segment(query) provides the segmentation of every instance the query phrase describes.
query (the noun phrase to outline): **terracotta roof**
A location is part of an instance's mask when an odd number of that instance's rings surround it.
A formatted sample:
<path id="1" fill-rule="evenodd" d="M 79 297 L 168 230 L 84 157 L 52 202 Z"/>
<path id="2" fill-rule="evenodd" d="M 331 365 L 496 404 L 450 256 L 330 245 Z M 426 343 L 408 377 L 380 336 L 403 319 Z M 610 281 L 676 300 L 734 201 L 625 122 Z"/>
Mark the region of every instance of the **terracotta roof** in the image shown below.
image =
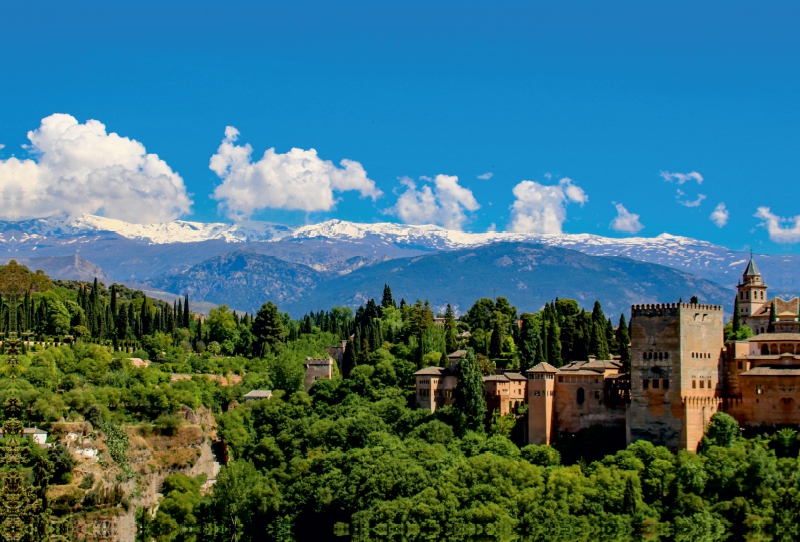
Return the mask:
<path id="1" fill-rule="evenodd" d="M 762 334 L 751 337 L 746 341 L 751 342 L 756 342 L 779 341 L 800 341 L 800 333 L 762 333 Z"/>
<path id="2" fill-rule="evenodd" d="M 609 369 L 620 369 L 622 365 L 621 361 L 613 360 L 600 360 L 592 359 L 587 361 L 574 361 L 560 368 L 560 372 L 573 372 L 579 370 L 587 370 L 594 371 L 601 373 Z"/>
<path id="3" fill-rule="evenodd" d="M 740 376 L 785 376 L 800 377 L 800 365 L 762 365 L 740 373 Z"/>
<path id="4" fill-rule="evenodd" d="M 776 313 L 790 312 L 795 315 L 797 315 L 800 308 L 800 298 L 796 297 L 788 301 L 778 297 L 771 299 L 763 305 L 759 309 L 753 316 L 764 316 L 770 314 L 770 308 L 773 302 L 775 305 Z"/>
<path id="5" fill-rule="evenodd" d="M 447 376 L 453 373 L 449 369 L 445 369 L 441 367 L 432 366 L 421 369 L 413 374 L 416 376 Z"/>
<path id="6" fill-rule="evenodd" d="M 530 373 L 557 373 L 558 369 L 546 362 L 541 362 L 526 372 Z"/>
<path id="7" fill-rule="evenodd" d="M 582 370 L 558 371 L 559 376 L 565 375 L 568 376 L 578 375 L 591 376 L 601 378 L 603 377 L 603 374 L 593 370 L 586 370 L 580 369 Z"/>
<path id="8" fill-rule="evenodd" d="M 528 379 L 523 375 L 519 373 L 515 372 L 508 372 L 510 373 L 505 373 L 505 376 L 510 380 L 520 380 L 524 381 Z"/>
<path id="9" fill-rule="evenodd" d="M 484 376 L 483 379 L 484 382 L 491 381 L 510 382 L 510 379 L 507 378 L 506 375 L 490 375 L 488 376 Z"/>

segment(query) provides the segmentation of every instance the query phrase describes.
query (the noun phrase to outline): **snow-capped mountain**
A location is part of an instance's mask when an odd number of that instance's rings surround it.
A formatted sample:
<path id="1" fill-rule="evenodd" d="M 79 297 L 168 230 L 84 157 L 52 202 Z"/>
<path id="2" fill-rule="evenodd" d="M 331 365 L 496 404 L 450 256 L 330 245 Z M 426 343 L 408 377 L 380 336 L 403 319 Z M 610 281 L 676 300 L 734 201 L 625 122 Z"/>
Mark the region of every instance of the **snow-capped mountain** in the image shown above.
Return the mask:
<path id="1" fill-rule="evenodd" d="M 749 256 L 706 241 L 664 233 L 655 237 L 612 238 L 588 234 L 549 234 L 496 232 L 474 233 L 447 229 L 432 225 L 409 225 L 390 223 L 358 223 L 336 220 L 296 227 L 256 221 L 233 223 L 205 223 L 179 220 L 167 223 L 143 225 L 90 215 L 72 218 L 59 216 L 16 222 L 0 222 L 0 246 L 9 252 L 55 255 L 80 252 L 86 258 L 99 264 L 112 275 L 127 279 L 149 278 L 168 271 L 178 271 L 212 256 L 234 251 L 244 247 L 230 245 L 250 244 L 253 251 L 309 266 L 325 272 L 346 272 L 355 266 L 347 261 L 359 257 L 359 266 L 419 253 L 467 249 L 498 242 L 517 242 L 534 243 L 570 249 L 596 256 L 625 256 L 637 260 L 669 266 L 728 286 L 735 285 Z M 795 292 L 800 291 L 800 277 L 796 276 L 800 257 L 789 255 L 774 256 L 758 255 L 758 264 L 769 283 L 780 291 Z M 117 270 L 108 260 L 113 252 L 115 261 L 125 261 Z"/>

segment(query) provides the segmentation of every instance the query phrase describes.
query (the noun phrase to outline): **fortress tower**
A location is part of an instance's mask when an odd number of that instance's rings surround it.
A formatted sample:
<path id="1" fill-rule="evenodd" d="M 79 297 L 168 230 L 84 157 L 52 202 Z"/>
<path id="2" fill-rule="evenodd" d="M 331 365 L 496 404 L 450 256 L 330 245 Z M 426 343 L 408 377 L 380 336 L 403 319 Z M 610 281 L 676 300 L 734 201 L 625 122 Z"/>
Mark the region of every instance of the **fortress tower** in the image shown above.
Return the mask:
<path id="1" fill-rule="evenodd" d="M 740 313 L 743 323 L 747 324 L 747 318 L 757 313 L 768 301 L 767 290 L 767 285 L 763 283 L 761 275 L 751 255 L 750 260 L 743 274 L 742 281 L 737 287 L 737 291 Z"/>
<path id="2" fill-rule="evenodd" d="M 628 442 L 645 439 L 675 450 L 683 448 L 696 451 L 709 419 L 718 409 L 721 401 L 720 370 L 723 345 L 723 311 L 721 306 L 685 303 L 638 305 L 631 307 L 631 402 L 628 408 L 626 424 Z"/>

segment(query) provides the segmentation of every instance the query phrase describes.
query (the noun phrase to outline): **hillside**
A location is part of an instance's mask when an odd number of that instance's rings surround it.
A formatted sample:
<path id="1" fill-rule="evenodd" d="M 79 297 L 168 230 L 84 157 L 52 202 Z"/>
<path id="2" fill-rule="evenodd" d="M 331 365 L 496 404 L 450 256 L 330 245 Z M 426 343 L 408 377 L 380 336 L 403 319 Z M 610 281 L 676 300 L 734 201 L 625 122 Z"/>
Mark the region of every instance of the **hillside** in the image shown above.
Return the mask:
<path id="1" fill-rule="evenodd" d="M 357 307 L 370 298 L 380 296 L 384 283 L 389 283 L 397 299 L 428 299 L 437 309 L 449 302 L 463 312 L 479 297 L 507 296 L 520 310 L 538 310 L 545 302 L 557 297 L 573 298 L 588 307 L 597 299 L 612 312 L 627 311 L 631 304 L 672 301 L 697 295 L 704 302 L 729 305 L 734 292 L 712 282 L 659 265 L 639 262 L 626 258 L 590 256 L 572 250 L 522 243 L 498 243 L 471 249 L 443 252 L 408 258 L 401 258 L 358 269 L 346 275 L 323 274 L 305 266 L 254 253 L 240 251 L 210 259 L 180 274 L 167 276 L 150 281 L 151 286 L 176 293 L 188 291 L 192 299 L 224 303 L 241 310 L 253 311 L 270 298 L 296 317 L 308 311 L 342 305 Z"/>
<path id="2" fill-rule="evenodd" d="M 188 293 L 191 299 L 198 301 L 209 301 L 220 304 L 226 304 L 234 308 L 253 312 L 257 310 L 264 301 L 272 300 L 281 305 L 297 301 L 310 293 L 323 279 L 323 275 L 310 267 L 247 251 L 238 251 L 214 257 L 190 268 L 185 272 L 152 280 L 149 284 L 159 289 L 175 292 Z"/>

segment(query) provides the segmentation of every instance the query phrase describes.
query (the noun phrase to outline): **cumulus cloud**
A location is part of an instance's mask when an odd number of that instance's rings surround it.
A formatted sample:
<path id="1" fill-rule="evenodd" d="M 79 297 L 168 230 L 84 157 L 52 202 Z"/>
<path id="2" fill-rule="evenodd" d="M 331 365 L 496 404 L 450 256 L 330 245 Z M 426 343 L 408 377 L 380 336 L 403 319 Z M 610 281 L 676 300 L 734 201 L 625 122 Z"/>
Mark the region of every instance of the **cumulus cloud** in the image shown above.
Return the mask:
<path id="1" fill-rule="evenodd" d="M 688 200 L 682 199 L 686 194 L 682 190 L 678 189 L 676 199 L 678 203 L 684 206 L 692 208 L 693 207 L 698 207 L 705 198 L 706 200 L 706 196 L 702 194 L 698 195 L 697 199 L 693 200 Z"/>
<path id="2" fill-rule="evenodd" d="M 513 193 L 516 199 L 511 207 L 511 222 L 508 229 L 515 232 L 551 233 L 561 233 L 563 223 L 566 219 L 566 204 L 571 203 L 578 203 L 582 205 L 588 201 L 588 197 L 583 189 L 573 184 L 571 179 L 564 177 L 555 185 L 544 185 L 534 181 L 525 180 L 516 185 L 513 189 Z"/>
<path id="3" fill-rule="evenodd" d="M 458 185 L 458 177 L 439 174 L 433 179 L 434 187 L 424 185 L 418 188 L 412 179 L 405 177 L 400 179 L 401 184 L 406 187 L 405 191 L 400 195 L 395 205 L 388 212 L 397 216 L 405 223 L 412 224 L 426 224 L 433 223 L 441 225 L 449 229 L 461 229 L 468 218 L 465 211 L 475 211 L 480 208 L 471 190 Z"/>
<path id="4" fill-rule="evenodd" d="M 477 176 L 478 179 L 484 180 L 488 180 L 492 178 L 493 177 L 493 173 L 492 172 L 488 172 Z"/>
<path id="5" fill-rule="evenodd" d="M 15 157 L 0 161 L 0 217 L 7 220 L 17 220 L 61 214 L 75 215 L 96 214 L 136 223 L 148 223 L 169 221 L 189 212 L 192 204 L 181 177 L 155 154 L 149 154 L 140 142 L 112 133 L 107 133 L 104 125 L 95 119 L 82 124 L 68 114 L 54 114 L 43 119 L 40 126 L 27 134 L 30 144 L 25 146 L 32 158 L 21 160 Z"/>
<path id="6" fill-rule="evenodd" d="M 373 201 L 383 194 L 369 178 L 359 162 L 346 159 L 340 161 L 341 168 L 329 161 L 320 159 L 314 149 L 306 150 L 295 148 L 284 154 L 276 153 L 273 147 L 268 149 L 259 161 L 251 161 L 252 147 L 248 145 L 235 145 L 240 131 L 229 125 L 225 130 L 225 136 L 216 154 L 212 156 L 209 167 L 222 179 L 222 183 L 214 191 L 212 197 L 217 200 L 232 219 L 248 219 L 255 211 L 266 208 L 307 211 L 327 211 L 333 208 L 337 201 L 333 192 L 356 191 L 363 197 L 370 197 Z"/>
<path id="7" fill-rule="evenodd" d="M 693 180 L 697 181 L 698 184 L 702 184 L 704 179 L 701 174 L 695 171 L 688 173 L 673 173 L 666 171 L 660 171 L 660 175 L 665 181 L 670 182 L 677 182 L 677 184 L 681 185 L 688 181 Z"/>
<path id="8" fill-rule="evenodd" d="M 611 222 L 610 227 L 616 231 L 628 233 L 637 233 L 644 228 L 643 224 L 639 221 L 640 215 L 629 212 L 622 203 L 613 203 L 617 211 L 617 215 Z"/>
<path id="9" fill-rule="evenodd" d="M 726 208 L 724 203 L 719 203 L 715 208 L 711 215 L 710 214 L 710 219 L 716 226 L 720 228 L 724 227 L 727 223 L 729 218 L 729 212 Z"/>
<path id="10" fill-rule="evenodd" d="M 800 242 L 800 215 L 789 218 L 784 218 L 776 215 L 771 212 L 769 207 L 758 207 L 755 217 L 762 219 L 761 226 L 767 229 L 770 239 L 775 242 L 780 243 L 795 243 Z"/>

